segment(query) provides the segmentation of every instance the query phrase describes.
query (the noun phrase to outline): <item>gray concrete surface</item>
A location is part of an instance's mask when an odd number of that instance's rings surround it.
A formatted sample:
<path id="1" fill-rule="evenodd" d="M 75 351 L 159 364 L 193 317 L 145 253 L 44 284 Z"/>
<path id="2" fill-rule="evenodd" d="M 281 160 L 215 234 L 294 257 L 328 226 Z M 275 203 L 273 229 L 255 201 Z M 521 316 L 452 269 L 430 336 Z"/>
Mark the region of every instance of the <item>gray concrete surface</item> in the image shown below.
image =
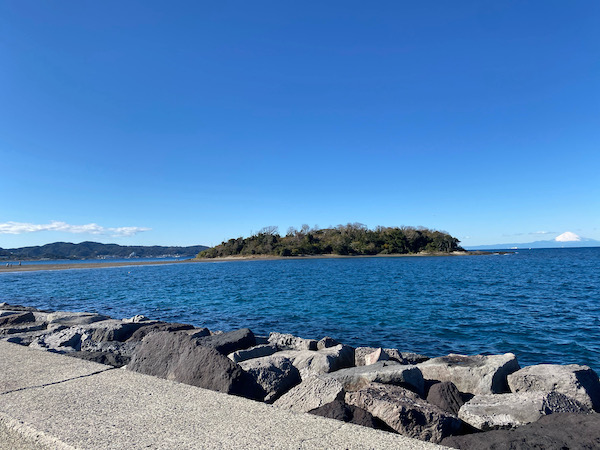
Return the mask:
<path id="1" fill-rule="evenodd" d="M 312 415 L 281 410 L 269 405 L 102 365 L 0 341 L 0 449 L 72 449 L 130 449 L 257 448 L 312 449 L 320 448 L 433 449 L 442 447 L 400 436 Z"/>

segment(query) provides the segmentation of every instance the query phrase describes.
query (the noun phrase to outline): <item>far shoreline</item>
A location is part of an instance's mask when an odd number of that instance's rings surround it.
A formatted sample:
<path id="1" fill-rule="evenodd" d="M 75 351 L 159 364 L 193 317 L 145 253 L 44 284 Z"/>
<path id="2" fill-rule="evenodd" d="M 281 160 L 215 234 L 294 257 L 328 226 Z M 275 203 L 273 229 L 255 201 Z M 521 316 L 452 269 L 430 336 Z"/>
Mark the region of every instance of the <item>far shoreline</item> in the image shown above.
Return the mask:
<path id="1" fill-rule="evenodd" d="M 217 262 L 248 261 L 267 261 L 290 260 L 317 259 L 339 259 L 362 258 L 390 258 L 456 256 L 489 255 L 498 252 L 484 251 L 457 251 L 449 253 L 440 253 L 442 252 L 430 253 L 425 252 L 414 254 L 388 254 L 366 255 L 338 255 L 334 254 L 322 255 L 289 256 L 259 255 L 234 256 L 211 258 L 193 258 L 184 260 L 170 261 L 141 261 L 137 260 L 128 262 L 100 262 L 94 261 L 73 263 L 43 264 L 28 264 L 19 266 L 19 265 L 12 263 L 8 268 L 3 262 L 0 266 L 0 273 L 67 270 L 108 268 L 119 267 L 150 266 L 177 264 Z M 501 253 L 513 253 L 511 252 L 500 252 Z"/>

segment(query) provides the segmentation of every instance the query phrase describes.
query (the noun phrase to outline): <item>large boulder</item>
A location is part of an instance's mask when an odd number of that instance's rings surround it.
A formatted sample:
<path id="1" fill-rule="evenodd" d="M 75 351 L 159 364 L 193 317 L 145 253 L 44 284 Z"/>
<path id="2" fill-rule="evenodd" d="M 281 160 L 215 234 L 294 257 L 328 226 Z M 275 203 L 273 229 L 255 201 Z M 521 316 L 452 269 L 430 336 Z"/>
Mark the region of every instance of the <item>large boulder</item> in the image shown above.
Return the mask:
<path id="1" fill-rule="evenodd" d="M 342 344 L 317 351 L 312 351 L 308 350 L 300 351 L 288 350 L 275 353 L 274 356 L 279 355 L 284 356 L 292 360 L 294 366 L 300 371 L 303 378 L 312 374 L 320 374 L 332 372 L 347 367 L 352 367 L 354 360 L 354 348 Z"/>
<path id="2" fill-rule="evenodd" d="M 375 417 L 367 411 L 361 408 L 351 405 L 346 404 L 343 400 L 336 400 L 309 411 L 307 411 L 311 414 L 334 419 L 367 427 L 389 431 L 396 432 L 381 420 Z"/>
<path id="3" fill-rule="evenodd" d="M 149 324 L 143 323 L 144 325 L 133 333 L 128 340 L 131 341 L 142 341 L 144 337 L 151 333 L 160 332 L 173 332 L 177 331 L 190 330 L 194 329 L 193 325 L 188 324 L 172 323 L 159 322 L 157 323 L 151 323 Z"/>
<path id="4" fill-rule="evenodd" d="M 441 382 L 433 385 L 429 390 L 427 397 L 428 402 L 437 406 L 444 411 L 454 415 L 458 415 L 459 410 L 464 403 L 461 394 L 456 386 L 451 382 Z"/>
<path id="5" fill-rule="evenodd" d="M 344 399 L 345 391 L 341 383 L 330 377 L 319 375 L 314 375 L 304 378 L 301 383 L 294 387 L 274 402 L 274 405 L 280 408 L 301 412 L 307 412 L 318 408 L 326 404 L 336 401 Z"/>
<path id="6" fill-rule="evenodd" d="M 240 367 L 254 378 L 255 381 L 262 387 L 265 392 L 265 396 L 263 400 L 268 403 L 271 403 L 291 388 L 299 383 L 301 379 L 298 369 L 294 367 L 290 359 L 280 356 L 275 357 L 251 359 L 239 363 Z"/>
<path id="7" fill-rule="evenodd" d="M 96 313 L 78 312 L 69 312 L 59 311 L 48 314 L 46 319 L 49 324 L 55 324 L 69 326 L 77 326 L 88 325 L 96 322 L 110 319 L 110 317 Z"/>
<path id="8" fill-rule="evenodd" d="M 278 350 L 277 346 L 266 344 L 262 344 L 246 349 L 234 351 L 227 356 L 233 361 L 238 363 L 242 361 L 269 356 L 277 352 Z"/>
<path id="9" fill-rule="evenodd" d="M 96 342 L 118 341 L 123 342 L 130 338 L 136 331 L 144 326 L 144 323 L 131 323 L 113 319 L 99 321 L 90 325 L 88 329 L 89 330 L 87 339 Z"/>
<path id="10" fill-rule="evenodd" d="M 590 412 L 590 409 L 578 402 L 556 391 L 546 392 L 535 391 L 537 392 L 527 392 L 503 394 L 477 395 L 461 407 L 458 415 L 463 421 L 480 430 L 502 429 L 513 428 L 540 420 L 542 416 L 555 413 L 583 413 Z"/>
<path id="11" fill-rule="evenodd" d="M 336 346 L 340 344 L 340 342 L 339 342 L 333 338 L 326 336 L 317 342 L 317 350 L 320 350 Z"/>
<path id="12" fill-rule="evenodd" d="M 254 379 L 239 366 L 214 348 L 201 345 L 201 339 L 194 338 L 183 332 L 155 332 L 146 336 L 137 349 L 126 369 L 130 370 L 216 391 L 245 397 L 258 400 L 262 400 L 265 396 L 264 390 L 258 385 Z"/>
<path id="13" fill-rule="evenodd" d="M 490 394 L 508 392 L 507 376 L 520 369 L 515 354 L 507 353 L 503 355 L 492 355 L 488 356 L 480 355 L 469 356 L 455 354 L 431 359 L 417 365 L 426 380 L 449 381 L 455 384 L 459 391 L 476 395 Z"/>
<path id="14" fill-rule="evenodd" d="M 271 332 L 269 336 L 268 341 L 270 344 L 275 345 L 280 349 L 285 350 L 299 350 L 297 351 L 307 350 L 316 351 L 318 342 L 313 339 L 306 339 L 294 336 L 290 334 L 284 334 L 276 332 Z"/>
<path id="15" fill-rule="evenodd" d="M 114 341 L 98 342 L 90 340 L 81 340 L 80 351 L 92 353 L 100 353 L 111 354 L 119 356 L 121 361 L 130 360 L 138 346 L 140 345 L 140 342 L 134 341 L 126 342 Z M 128 364 L 126 362 L 122 365 Z"/>
<path id="16" fill-rule="evenodd" d="M 424 394 L 424 381 L 422 373 L 417 366 L 409 366 L 390 361 L 386 362 L 378 362 L 374 364 L 366 366 L 355 367 L 339 370 L 328 375 L 341 383 L 346 390 L 359 390 L 371 383 L 389 384 L 403 386 L 414 391 L 420 395 Z"/>
<path id="17" fill-rule="evenodd" d="M 558 413 L 542 417 L 538 421 L 515 429 L 505 430 L 497 430 L 472 434 L 463 436 L 453 436 L 445 439 L 440 443 L 445 446 L 467 450 L 496 449 L 528 450 L 533 449 L 600 449 L 600 414 L 582 414 Z"/>
<path id="18" fill-rule="evenodd" d="M 238 350 L 247 349 L 256 345 L 256 341 L 253 332 L 247 328 L 241 329 L 225 333 L 200 338 L 201 345 L 214 348 L 222 354 L 227 355 Z"/>
<path id="19" fill-rule="evenodd" d="M 46 350 L 64 353 L 76 351 L 80 351 L 82 338 L 86 333 L 87 329 L 82 327 L 75 327 L 59 328 L 58 331 L 46 333 L 33 339 L 28 347 L 44 350 Z"/>
<path id="20" fill-rule="evenodd" d="M 380 419 L 397 432 L 403 435 L 418 439 L 437 443 L 447 436 L 458 433 L 461 428 L 462 423 L 457 417 L 447 414 L 436 406 L 428 403 L 413 392 L 398 386 L 373 383 L 365 388 L 354 392 L 348 392 L 345 397 L 346 403 L 362 408 Z"/>
<path id="21" fill-rule="evenodd" d="M 0 311 L 21 311 L 19 312 L 28 311 L 39 311 L 39 310 L 33 307 L 24 306 L 20 305 L 11 305 L 5 302 L 0 302 Z"/>
<path id="22" fill-rule="evenodd" d="M 16 311 L 12 312 L 4 312 L 0 317 L 0 327 L 9 327 L 26 323 L 35 322 L 35 315 L 31 312 L 21 312 Z"/>
<path id="23" fill-rule="evenodd" d="M 554 390 L 564 394 L 595 410 L 600 412 L 600 383 L 597 373 L 588 366 L 574 364 L 566 365 L 540 364 L 526 367 L 508 376 L 508 382 L 511 392 L 518 392 L 547 391 Z"/>
<path id="24" fill-rule="evenodd" d="M 401 352 L 397 349 L 387 348 L 382 348 L 377 361 L 383 361 L 389 360 L 396 361 L 402 364 L 413 365 L 426 361 L 430 358 L 420 354 L 408 352 Z M 366 356 L 375 352 L 380 349 L 373 347 L 357 347 L 355 351 L 355 366 L 361 366 L 366 365 Z M 371 361 L 371 363 L 376 362 L 376 361 Z"/>
<path id="25" fill-rule="evenodd" d="M 76 357 L 84 360 L 96 362 L 101 364 L 108 365 L 118 368 L 122 367 L 128 364 L 131 358 L 120 354 L 103 352 L 77 351 L 73 352 L 67 353 L 68 356 Z"/>

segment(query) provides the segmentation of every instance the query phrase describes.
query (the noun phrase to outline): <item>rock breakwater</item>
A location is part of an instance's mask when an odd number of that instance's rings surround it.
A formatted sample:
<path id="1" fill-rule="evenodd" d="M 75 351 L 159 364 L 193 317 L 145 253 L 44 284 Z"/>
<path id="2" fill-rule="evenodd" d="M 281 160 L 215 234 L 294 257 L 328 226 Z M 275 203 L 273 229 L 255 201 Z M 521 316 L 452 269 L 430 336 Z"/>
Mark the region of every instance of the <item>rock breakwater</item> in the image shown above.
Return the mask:
<path id="1" fill-rule="evenodd" d="M 397 350 L 364 347 L 352 348 L 329 337 L 320 340 L 303 338 L 274 332 L 267 336 L 257 336 L 248 328 L 225 333 L 187 324 L 165 323 L 140 316 L 119 320 L 95 313 L 44 311 L 29 307 L 0 303 L 0 339 L 42 350 L 60 353 L 217 391 L 268 403 L 274 407 L 320 415 L 459 448 L 484 448 L 485 436 L 489 435 L 490 443 L 510 448 L 562 448 L 566 436 L 571 436 L 570 448 L 591 448 L 600 446 L 600 421 L 599 417 L 600 382 L 596 373 L 587 366 L 546 364 L 520 368 L 515 355 L 448 355 L 430 359 L 426 356 Z M 552 433 L 545 433 L 538 425 L 549 421 L 551 416 Z"/>

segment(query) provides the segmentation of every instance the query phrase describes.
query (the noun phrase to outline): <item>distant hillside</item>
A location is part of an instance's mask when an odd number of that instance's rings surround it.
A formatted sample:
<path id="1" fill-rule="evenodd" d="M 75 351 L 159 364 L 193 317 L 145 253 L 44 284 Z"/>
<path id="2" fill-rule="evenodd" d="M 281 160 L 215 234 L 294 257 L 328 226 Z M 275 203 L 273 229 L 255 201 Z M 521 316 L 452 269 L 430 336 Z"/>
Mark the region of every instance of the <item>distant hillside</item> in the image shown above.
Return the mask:
<path id="1" fill-rule="evenodd" d="M 0 258 L 5 259 L 35 260 L 42 259 L 71 259 L 75 260 L 84 259 L 115 258 L 127 258 L 131 257 L 142 258 L 172 256 L 191 257 L 208 248 L 207 246 L 172 247 L 160 246 L 123 246 L 115 244 L 105 244 L 87 241 L 77 244 L 63 242 L 59 242 L 38 246 L 27 247 L 8 249 L 0 249 Z"/>
<path id="2" fill-rule="evenodd" d="M 448 253 L 457 250 L 462 250 L 457 239 L 446 233 L 419 227 L 378 227 L 374 230 L 370 230 L 365 225 L 354 223 L 330 229 L 311 229 L 305 224 L 301 230 L 290 228 L 284 237 L 279 235 L 276 227 L 267 227 L 250 237 L 233 239 L 199 253 L 197 258 L 210 258 L 232 256 L 265 255 L 289 256 L 306 255 L 326 255 L 330 254 L 343 255 L 411 254 L 419 253 L 423 251 Z"/>
<path id="3" fill-rule="evenodd" d="M 569 248 L 592 247 L 596 247 L 600 246 L 600 241 L 579 236 L 572 232 L 568 231 L 561 234 L 552 240 L 543 240 L 525 243 L 507 243 L 491 245 L 484 245 L 469 247 L 469 250 L 480 250 L 503 249 L 526 249 L 533 248 L 537 249 L 542 248 Z"/>

